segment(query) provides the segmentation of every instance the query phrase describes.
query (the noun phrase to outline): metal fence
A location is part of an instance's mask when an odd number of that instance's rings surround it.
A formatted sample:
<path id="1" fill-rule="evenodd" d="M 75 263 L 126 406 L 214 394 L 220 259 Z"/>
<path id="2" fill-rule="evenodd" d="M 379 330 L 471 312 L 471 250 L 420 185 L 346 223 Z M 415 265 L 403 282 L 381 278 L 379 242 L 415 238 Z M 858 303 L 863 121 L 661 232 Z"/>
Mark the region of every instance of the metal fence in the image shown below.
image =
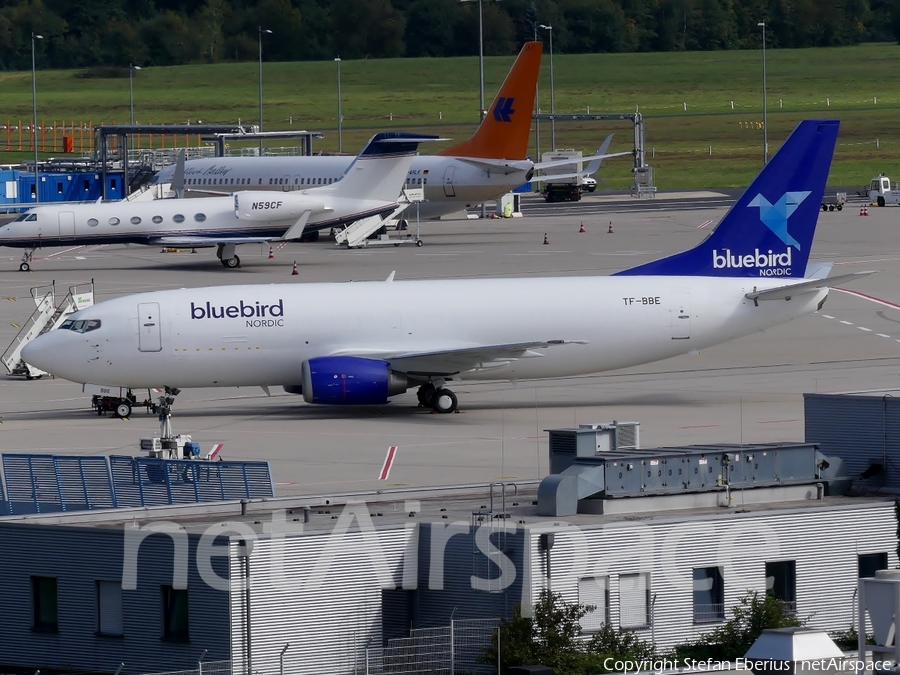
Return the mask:
<path id="1" fill-rule="evenodd" d="M 3 481 L 0 485 L 0 515 L 65 512 L 124 507 L 196 503 L 247 498 L 266 498 L 275 496 L 269 463 L 265 462 L 168 460 L 145 457 L 113 456 L 86 456 L 4 453 L 2 457 Z"/>
<path id="2" fill-rule="evenodd" d="M 454 620 L 449 626 L 411 630 L 409 637 L 392 639 L 382 648 L 365 643 L 348 654 L 346 673 L 357 675 L 476 675 L 496 672 L 496 665 L 483 662 L 489 660 L 493 633 L 501 623 L 499 619 Z M 227 661 L 200 661 L 194 669 L 155 673 L 146 675 L 248 675 L 245 667 Z M 294 675 L 298 670 L 298 664 L 283 655 L 264 659 L 253 658 L 251 675 Z M 315 672 L 315 664 L 305 663 L 300 667 L 304 673 Z"/>

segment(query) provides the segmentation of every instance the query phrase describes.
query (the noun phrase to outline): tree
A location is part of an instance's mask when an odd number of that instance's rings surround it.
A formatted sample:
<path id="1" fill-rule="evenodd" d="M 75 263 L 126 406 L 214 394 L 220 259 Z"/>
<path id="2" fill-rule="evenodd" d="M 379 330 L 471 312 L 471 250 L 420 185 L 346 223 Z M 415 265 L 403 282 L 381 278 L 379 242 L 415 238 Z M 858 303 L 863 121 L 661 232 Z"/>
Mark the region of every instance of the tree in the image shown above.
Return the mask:
<path id="1" fill-rule="evenodd" d="M 481 658 L 483 663 L 496 664 L 498 633 L 501 647 L 501 674 L 511 666 L 540 664 L 552 667 L 557 675 L 589 675 L 606 671 L 602 664 L 611 656 L 614 660 L 651 658 L 654 653 L 654 646 L 637 638 L 633 631 L 605 626 L 589 639 L 583 639 L 580 620 L 596 608 L 580 603 L 567 603 L 560 594 L 544 590 L 535 605 L 533 618 L 522 617 L 521 608 L 516 608 L 512 619 L 503 623 L 492 638 L 492 646 Z"/>
<path id="2" fill-rule="evenodd" d="M 739 604 L 732 609 L 732 618 L 723 625 L 694 642 L 676 646 L 674 652 L 676 658 L 701 660 L 730 661 L 743 657 L 764 629 L 802 626 L 804 622 L 791 613 L 785 603 L 767 594 L 750 591 L 740 599 Z"/>

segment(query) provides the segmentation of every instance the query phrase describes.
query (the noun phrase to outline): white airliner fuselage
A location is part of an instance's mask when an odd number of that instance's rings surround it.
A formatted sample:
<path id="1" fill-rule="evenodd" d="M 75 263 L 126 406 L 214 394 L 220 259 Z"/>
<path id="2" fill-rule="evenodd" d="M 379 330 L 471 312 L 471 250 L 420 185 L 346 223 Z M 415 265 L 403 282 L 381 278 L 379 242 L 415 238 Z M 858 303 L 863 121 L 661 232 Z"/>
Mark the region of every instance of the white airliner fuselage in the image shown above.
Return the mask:
<path id="1" fill-rule="evenodd" d="M 414 158 L 406 179 L 405 188 L 423 188 L 425 201 L 418 205 L 421 218 L 432 218 L 459 211 L 467 206 L 495 199 L 530 180 L 533 175 L 533 163 L 529 160 L 483 160 L 437 155 L 421 155 Z M 278 192 L 289 192 L 330 183 L 341 177 L 355 157 L 347 156 L 321 156 L 307 157 L 287 156 L 283 157 L 240 157 L 196 159 L 185 162 L 185 188 L 187 192 L 232 192 L 242 190 L 270 190 Z M 171 183 L 175 168 L 169 166 L 154 177 L 153 183 Z M 403 217 L 414 217 L 415 208 Z"/>
<path id="2" fill-rule="evenodd" d="M 131 388 L 300 385 L 306 360 L 341 355 L 390 361 L 421 352 L 460 351 L 478 345 L 502 345 L 530 340 L 562 343 L 509 358 L 493 357 L 446 378 L 468 380 L 506 380 L 583 375 L 645 363 L 716 345 L 815 311 L 827 294 L 826 288 L 790 299 L 753 303 L 744 293 L 784 286 L 785 279 L 674 277 L 590 277 L 568 278 L 408 281 L 215 287 L 148 293 L 112 300 L 74 314 L 71 319 L 99 322 L 98 328 L 85 332 L 57 330 L 42 337 L 39 367 L 72 381 L 122 385 Z M 497 307 L 503 307 L 503 321 L 497 321 Z"/>

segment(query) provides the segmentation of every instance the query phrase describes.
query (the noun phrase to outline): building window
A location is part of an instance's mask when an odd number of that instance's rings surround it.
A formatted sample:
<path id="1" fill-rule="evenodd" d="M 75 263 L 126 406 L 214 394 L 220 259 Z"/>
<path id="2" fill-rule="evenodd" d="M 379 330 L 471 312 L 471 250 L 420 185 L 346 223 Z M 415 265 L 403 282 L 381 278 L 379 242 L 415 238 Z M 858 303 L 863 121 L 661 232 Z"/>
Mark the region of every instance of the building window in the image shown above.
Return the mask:
<path id="1" fill-rule="evenodd" d="M 601 630 L 609 619 L 609 600 L 608 577 L 589 577 L 578 580 L 578 603 L 585 605 L 593 606 L 595 608 L 583 617 L 580 622 L 583 632 L 592 632 Z"/>
<path id="2" fill-rule="evenodd" d="M 113 636 L 123 636 L 123 608 L 121 583 L 112 581 L 97 581 L 97 629 L 99 634 Z"/>
<path id="3" fill-rule="evenodd" d="M 694 568 L 693 573 L 693 594 L 694 624 L 720 622 L 725 619 L 724 604 L 724 582 L 721 567 L 706 567 L 704 568 Z"/>
<path id="4" fill-rule="evenodd" d="M 649 607 L 650 603 L 649 599 L 650 591 L 648 574 L 628 574 L 619 576 L 620 618 L 620 627 L 625 628 L 642 628 L 650 625 Z"/>
<path id="5" fill-rule="evenodd" d="M 163 639 L 175 641 L 189 641 L 189 622 L 188 589 L 176 589 L 171 586 L 162 586 L 163 616 L 164 625 L 163 630 Z"/>
<path id="6" fill-rule="evenodd" d="M 874 577 L 877 571 L 887 569 L 888 565 L 887 552 L 879 552 L 881 553 L 860 554 L 858 557 L 858 574 L 860 578 Z"/>
<path id="7" fill-rule="evenodd" d="M 768 595 L 784 603 L 787 610 L 792 614 L 796 613 L 796 562 L 792 560 L 765 562 L 766 591 Z"/>
<path id="8" fill-rule="evenodd" d="M 56 577 L 47 577 L 31 576 L 33 604 L 33 630 L 43 632 L 58 632 L 58 614 L 57 581 Z"/>

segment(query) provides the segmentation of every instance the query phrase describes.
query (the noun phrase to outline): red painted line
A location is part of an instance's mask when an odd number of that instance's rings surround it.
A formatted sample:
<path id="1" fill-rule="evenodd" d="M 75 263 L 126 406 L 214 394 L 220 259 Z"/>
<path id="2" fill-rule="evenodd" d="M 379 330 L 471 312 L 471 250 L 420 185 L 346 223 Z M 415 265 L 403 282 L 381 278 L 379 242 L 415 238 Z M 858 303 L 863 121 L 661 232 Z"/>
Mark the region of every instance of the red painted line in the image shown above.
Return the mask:
<path id="1" fill-rule="evenodd" d="M 379 476 L 379 480 L 386 480 L 388 477 L 397 452 L 397 446 L 390 446 L 388 450 Z"/>
<path id="2" fill-rule="evenodd" d="M 782 420 L 774 420 L 760 421 L 757 423 L 761 424 L 784 423 L 790 423 L 800 421 L 796 419 L 784 419 Z"/>
<path id="3" fill-rule="evenodd" d="M 900 309 L 900 304 L 881 299 L 871 295 L 857 291 L 837 287 L 833 287 L 833 290 L 862 298 L 881 305 L 896 309 Z"/>
<path id="4" fill-rule="evenodd" d="M 693 425 L 678 427 L 681 429 L 686 429 L 705 428 L 709 428 L 723 426 L 720 424 L 708 424 L 706 425 Z"/>

